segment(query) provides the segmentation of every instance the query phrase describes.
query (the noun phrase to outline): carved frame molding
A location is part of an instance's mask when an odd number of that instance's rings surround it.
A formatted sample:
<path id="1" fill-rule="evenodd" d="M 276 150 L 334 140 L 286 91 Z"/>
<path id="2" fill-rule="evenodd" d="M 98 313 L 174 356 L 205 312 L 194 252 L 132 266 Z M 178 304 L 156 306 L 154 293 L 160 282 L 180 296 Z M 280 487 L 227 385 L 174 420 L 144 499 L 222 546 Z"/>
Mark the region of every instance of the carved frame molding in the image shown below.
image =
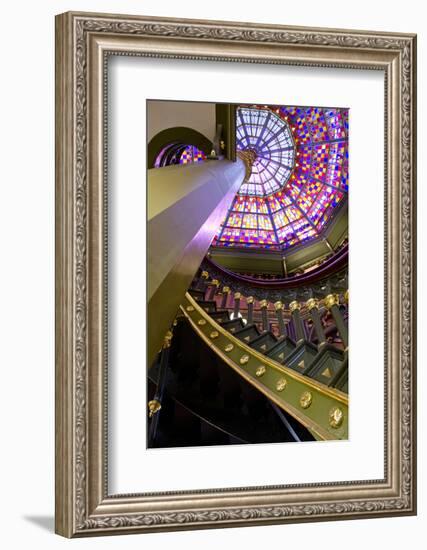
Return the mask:
<path id="1" fill-rule="evenodd" d="M 138 532 L 414 514 L 416 510 L 415 331 L 416 298 L 415 223 L 416 130 L 415 125 L 416 91 L 416 35 L 260 25 L 244 23 L 201 21 L 84 13 L 68 13 L 56 16 L 56 414 L 56 532 L 67 537 Z M 106 61 L 109 55 L 132 55 L 234 62 L 292 64 L 301 66 L 363 68 L 385 71 L 386 255 L 386 355 L 385 376 L 386 410 L 385 479 L 272 487 L 258 487 L 110 496 L 107 489 L 106 316 L 105 268 L 106 264 L 105 198 L 106 164 Z"/>

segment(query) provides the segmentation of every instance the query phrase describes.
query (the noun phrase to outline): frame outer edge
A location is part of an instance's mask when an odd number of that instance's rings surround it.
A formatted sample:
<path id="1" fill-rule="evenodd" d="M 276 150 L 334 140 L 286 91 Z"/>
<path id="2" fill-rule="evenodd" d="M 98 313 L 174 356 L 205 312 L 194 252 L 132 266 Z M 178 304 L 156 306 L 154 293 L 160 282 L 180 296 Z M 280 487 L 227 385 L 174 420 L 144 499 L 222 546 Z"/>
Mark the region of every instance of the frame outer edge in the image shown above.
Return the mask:
<path id="1" fill-rule="evenodd" d="M 417 515 L 417 37 L 415 34 L 411 39 L 411 59 L 410 72 L 411 83 L 410 94 L 411 100 L 410 121 L 411 125 L 410 140 L 410 156 L 411 176 L 410 181 L 411 195 L 410 206 L 411 210 L 409 214 L 410 222 L 411 246 L 409 250 L 411 271 L 411 288 L 409 297 L 411 306 L 410 324 L 411 330 L 411 344 L 409 348 L 410 358 L 411 379 L 410 394 L 411 398 L 412 426 L 411 439 L 412 443 L 411 456 L 411 483 L 412 511 L 413 515 Z"/>
<path id="2" fill-rule="evenodd" d="M 363 31 L 345 31 L 345 36 L 337 36 L 338 30 L 278 27 L 283 33 L 271 33 L 276 27 L 236 22 L 202 21 L 69 12 L 56 18 L 56 323 L 56 532 L 66 537 L 162 530 L 190 529 L 305 521 L 311 521 L 415 514 L 416 504 L 415 453 L 415 321 L 416 309 L 415 238 L 415 131 L 416 41 L 414 35 Z M 344 48 L 359 48 L 360 53 L 369 49 L 409 54 L 406 67 L 399 73 L 406 83 L 405 96 L 398 113 L 401 122 L 405 114 L 406 170 L 400 167 L 398 180 L 402 183 L 403 176 L 405 204 L 400 206 L 399 223 L 405 223 L 406 239 L 402 238 L 402 225 L 393 230 L 399 234 L 399 269 L 406 267 L 399 291 L 405 294 L 405 310 L 398 309 L 397 322 L 399 337 L 403 336 L 400 375 L 404 375 L 404 387 L 399 383 L 399 395 L 404 390 L 405 402 L 398 398 L 398 421 L 392 430 L 403 446 L 398 449 L 397 465 L 404 466 L 405 484 L 399 478 L 399 489 L 404 489 L 406 494 L 373 500 L 372 496 L 362 500 L 293 505 L 233 509 L 228 506 L 222 509 L 167 511 L 137 514 L 125 495 L 125 514 L 97 514 L 88 503 L 88 494 L 92 489 L 87 453 L 91 446 L 87 414 L 92 410 L 87 372 L 92 370 L 87 352 L 87 303 L 89 299 L 86 289 L 88 240 L 86 211 L 87 203 L 87 139 L 86 80 L 87 74 L 85 32 L 139 34 L 138 26 L 143 26 L 149 36 L 164 37 L 170 35 L 192 40 L 218 39 L 218 46 L 230 36 L 232 41 L 286 43 Z M 333 61 L 326 63 L 321 66 L 334 66 Z M 218 24 L 222 25 L 218 36 Z"/>
<path id="3" fill-rule="evenodd" d="M 74 153 L 73 128 L 74 107 L 73 100 L 73 85 L 74 79 L 72 54 L 73 49 L 72 17 L 68 14 L 55 16 L 55 71 L 56 75 L 55 94 L 55 233 L 55 334 L 56 341 L 55 352 L 55 533 L 70 538 L 74 532 L 74 432 L 73 405 L 74 395 L 73 372 L 73 297 L 73 283 L 74 277 L 73 254 L 74 231 L 73 216 L 74 195 L 73 190 L 73 157 Z"/>
<path id="4" fill-rule="evenodd" d="M 413 293 L 412 298 L 414 306 L 412 314 L 413 340 L 412 344 L 413 348 L 413 376 L 412 395 L 413 401 L 412 405 L 413 409 L 413 431 L 412 436 L 414 443 L 412 481 L 413 479 L 413 506 L 414 514 L 417 515 L 417 413 L 417 351 L 418 347 L 417 324 L 417 314 L 416 310 L 417 304 L 417 242 L 417 208 L 415 203 L 413 208 L 412 217 L 412 233 L 413 237 L 412 258 L 414 274 L 412 284 Z M 413 123 L 412 132 L 412 155 L 411 157 L 413 169 L 413 191 L 415 198 L 417 195 L 417 105 L 418 100 L 417 95 L 417 36 L 413 37 L 413 80 L 412 95 L 413 99 L 412 106 L 412 119 Z"/>

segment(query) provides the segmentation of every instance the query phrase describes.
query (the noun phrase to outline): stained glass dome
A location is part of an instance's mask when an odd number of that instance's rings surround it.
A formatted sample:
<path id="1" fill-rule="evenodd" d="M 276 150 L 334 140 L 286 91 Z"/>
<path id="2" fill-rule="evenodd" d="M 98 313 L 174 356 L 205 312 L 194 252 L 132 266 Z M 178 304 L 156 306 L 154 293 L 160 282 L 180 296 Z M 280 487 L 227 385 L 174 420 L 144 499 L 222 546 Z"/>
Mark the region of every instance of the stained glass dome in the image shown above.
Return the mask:
<path id="1" fill-rule="evenodd" d="M 236 131 L 236 148 L 239 156 L 245 161 L 247 168 L 246 178 L 239 191 L 240 195 L 249 195 L 264 196 L 281 189 L 288 180 L 294 167 L 295 155 L 294 143 L 288 123 L 281 117 L 269 110 L 249 108 L 239 108 L 237 112 Z"/>
<path id="2" fill-rule="evenodd" d="M 206 156 L 204 152 L 199 149 L 194 145 L 181 143 L 177 142 L 173 142 L 163 147 L 157 156 L 154 162 L 154 167 L 159 168 L 165 166 L 176 164 L 187 164 L 200 162 L 206 160 Z"/>
<path id="3" fill-rule="evenodd" d="M 246 163 L 246 175 L 213 243 L 216 247 L 265 248 L 284 250 L 319 238 L 338 210 L 347 201 L 348 183 L 348 110 L 331 108 L 275 106 L 242 106 L 237 109 L 236 120 L 236 142 L 237 154 Z"/>

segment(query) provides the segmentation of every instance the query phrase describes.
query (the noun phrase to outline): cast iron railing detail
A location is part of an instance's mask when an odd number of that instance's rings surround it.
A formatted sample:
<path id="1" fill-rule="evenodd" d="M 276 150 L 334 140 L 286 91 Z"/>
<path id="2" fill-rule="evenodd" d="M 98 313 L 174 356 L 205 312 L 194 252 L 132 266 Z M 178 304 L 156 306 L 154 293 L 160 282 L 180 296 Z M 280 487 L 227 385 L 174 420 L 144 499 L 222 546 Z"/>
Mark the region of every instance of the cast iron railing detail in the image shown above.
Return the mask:
<path id="1" fill-rule="evenodd" d="M 255 324 L 261 332 L 271 331 L 278 338 L 289 336 L 297 341 L 305 340 L 317 345 L 331 344 L 344 351 L 348 348 L 348 289 L 340 294 L 330 291 L 330 286 L 326 286 L 323 290 L 324 296 L 319 298 L 311 297 L 304 301 L 295 300 L 296 292 L 292 293 L 287 308 L 283 299 L 271 302 L 269 292 L 265 291 L 263 299 L 257 299 L 252 295 L 246 296 L 230 287 L 221 285 L 218 279 L 211 279 L 208 271 L 203 271 L 203 277 L 199 277 L 193 282 L 192 289 L 204 289 L 204 299 L 216 303 L 217 307 L 225 311 L 229 311 L 232 319 L 241 318 L 248 324 Z M 272 297 L 278 297 L 276 290 Z"/>

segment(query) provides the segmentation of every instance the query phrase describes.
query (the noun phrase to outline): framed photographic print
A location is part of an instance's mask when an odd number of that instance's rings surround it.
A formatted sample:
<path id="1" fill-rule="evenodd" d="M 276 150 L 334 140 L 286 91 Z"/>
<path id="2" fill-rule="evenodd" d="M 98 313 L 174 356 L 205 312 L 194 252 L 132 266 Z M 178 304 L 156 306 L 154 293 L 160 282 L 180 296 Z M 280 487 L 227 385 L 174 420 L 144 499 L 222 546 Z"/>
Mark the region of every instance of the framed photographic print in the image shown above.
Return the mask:
<path id="1" fill-rule="evenodd" d="M 408 34 L 306 28 L 69 12 L 56 17 L 56 532 L 67 537 L 416 514 L 415 317 L 416 36 Z"/>

